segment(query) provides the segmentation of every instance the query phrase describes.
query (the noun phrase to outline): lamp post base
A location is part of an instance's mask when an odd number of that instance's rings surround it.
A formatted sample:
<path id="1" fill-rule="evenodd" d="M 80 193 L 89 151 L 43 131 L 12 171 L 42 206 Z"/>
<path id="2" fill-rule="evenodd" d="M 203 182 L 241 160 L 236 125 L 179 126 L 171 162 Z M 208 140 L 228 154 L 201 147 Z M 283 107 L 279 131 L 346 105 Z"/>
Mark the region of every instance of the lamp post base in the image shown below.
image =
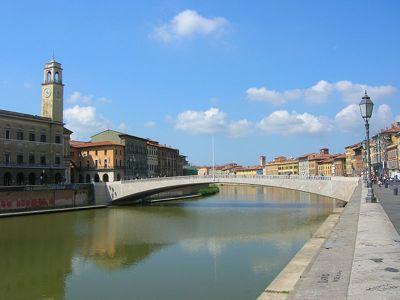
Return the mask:
<path id="1" fill-rule="evenodd" d="M 366 203 L 377 203 L 377 200 L 375 196 L 374 197 L 373 189 L 369 187 L 368 190 L 368 192 L 366 198 Z"/>

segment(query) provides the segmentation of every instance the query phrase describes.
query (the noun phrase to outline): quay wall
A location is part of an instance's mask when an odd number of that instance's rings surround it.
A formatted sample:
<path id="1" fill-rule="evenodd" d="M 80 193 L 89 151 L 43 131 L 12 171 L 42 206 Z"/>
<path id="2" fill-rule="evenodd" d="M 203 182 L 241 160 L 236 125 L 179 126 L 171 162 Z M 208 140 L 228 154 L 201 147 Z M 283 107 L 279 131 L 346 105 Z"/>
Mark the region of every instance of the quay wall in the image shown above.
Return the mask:
<path id="1" fill-rule="evenodd" d="M 22 186 L 0 187 L 0 215 L 12 213 L 55 209 L 88 206 L 95 204 L 94 192 L 92 184 L 71 184 L 67 185 L 52 185 L 30 186 Z"/>

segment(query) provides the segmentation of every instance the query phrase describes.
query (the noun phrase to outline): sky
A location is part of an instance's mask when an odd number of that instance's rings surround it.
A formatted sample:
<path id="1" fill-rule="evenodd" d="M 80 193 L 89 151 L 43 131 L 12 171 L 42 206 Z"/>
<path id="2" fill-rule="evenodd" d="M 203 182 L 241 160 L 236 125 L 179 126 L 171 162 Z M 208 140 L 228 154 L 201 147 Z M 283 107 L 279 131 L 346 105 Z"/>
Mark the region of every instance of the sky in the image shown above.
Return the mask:
<path id="1" fill-rule="evenodd" d="M 179 148 L 193 165 L 210 165 L 212 160 L 212 136 L 215 140 L 215 159 L 217 164 L 235 162 L 245 165 L 257 164 L 259 155 L 265 155 L 268 161 L 279 155 L 296 157 L 305 153 L 318 152 L 320 147 L 329 147 L 331 153 L 344 152 L 344 147 L 364 139 L 363 123 L 358 106 L 365 88 L 375 105 L 371 122 L 372 134 L 400 119 L 400 17 L 400 1 L 277 1 L 30 1 L 15 1 L 1 0 L 0 5 L 0 109 L 40 115 L 42 70 L 45 63 L 51 60 L 53 51 L 56 59 L 63 66 L 64 96 L 64 121 L 73 134 L 74 139 L 87 140 L 95 133 L 108 128 L 155 140 Z"/>

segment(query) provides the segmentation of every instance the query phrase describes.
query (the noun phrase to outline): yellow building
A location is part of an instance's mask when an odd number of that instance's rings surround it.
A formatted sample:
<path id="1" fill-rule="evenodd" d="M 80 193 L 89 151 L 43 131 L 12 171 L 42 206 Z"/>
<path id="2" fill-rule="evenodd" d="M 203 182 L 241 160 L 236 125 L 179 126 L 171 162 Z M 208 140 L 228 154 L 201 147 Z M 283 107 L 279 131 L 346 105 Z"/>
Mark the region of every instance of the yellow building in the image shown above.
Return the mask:
<path id="1" fill-rule="evenodd" d="M 241 176 L 247 176 L 262 175 L 263 173 L 263 166 L 252 166 L 248 167 L 244 167 L 238 168 L 235 170 L 235 174 Z"/>
<path id="2" fill-rule="evenodd" d="M 360 176 L 363 171 L 364 164 L 363 161 L 363 153 L 364 151 L 361 143 L 358 143 L 353 145 L 345 147 L 346 163 L 346 175 L 349 176 Z"/>
<path id="3" fill-rule="evenodd" d="M 333 158 L 329 158 L 317 162 L 318 174 L 320 176 L 333 176 L 332 171 L 334 168 L 334 162 Z"/>
<path id="4" fill-rule="evenodd" d="M 298 175 L 299 173 L 299 167 L 298 160 L 290 159 L 285 158 L 287 157 L 281 156 L 280 157 L 276 157 L 272 162 L 269 162 L 265 164 L 265 175 Z"/>
<path id="5" fill-rule="evenodd" d="M 24 185 L 51 184 L 68 183 L 70 176 L 69 140 L 72 132 L 64 127 L 63 118 L 63 90 L 62 71 L 61 64 L 53 60 L 45 64 L 43 71 L 43 75 L 41 103 L 42 111 L 40 116 L 3 110 L 0 110 L 0 185 L 10 186 L 11 185 Z"/>

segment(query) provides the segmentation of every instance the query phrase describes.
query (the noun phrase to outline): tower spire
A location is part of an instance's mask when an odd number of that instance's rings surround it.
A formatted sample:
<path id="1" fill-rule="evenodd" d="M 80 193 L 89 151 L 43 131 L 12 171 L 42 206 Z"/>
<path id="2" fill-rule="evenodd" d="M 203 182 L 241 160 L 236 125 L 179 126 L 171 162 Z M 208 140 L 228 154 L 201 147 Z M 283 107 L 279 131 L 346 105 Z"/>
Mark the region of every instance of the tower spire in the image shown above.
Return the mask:
<path id="1" fill-rule="evenodd" d="M 55 61 L 55 57 L 54 50 L 53 48 L 52 55 L 52 60 Z"/>

